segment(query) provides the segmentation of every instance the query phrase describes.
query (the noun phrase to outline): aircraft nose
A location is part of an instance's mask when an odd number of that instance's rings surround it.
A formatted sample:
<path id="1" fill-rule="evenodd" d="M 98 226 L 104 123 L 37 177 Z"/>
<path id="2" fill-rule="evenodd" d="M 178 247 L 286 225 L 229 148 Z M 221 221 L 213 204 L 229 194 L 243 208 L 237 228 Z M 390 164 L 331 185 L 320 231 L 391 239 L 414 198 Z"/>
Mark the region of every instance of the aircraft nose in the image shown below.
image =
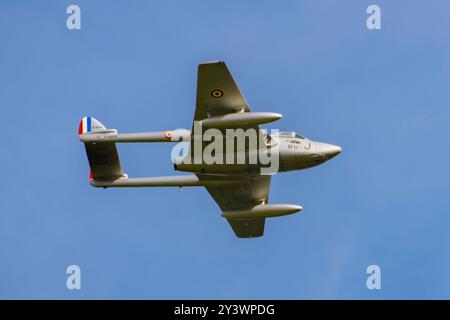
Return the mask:
<path id="1" fill-rule="evenodd" d="M 342 149 L 338 146 L 330 144 L 324 143 L 319 143 L 317 152 L 318 151 L 321 154 L 325 155 L 328 159 L 330 159 L 341 153 Z"/>
<path id="2" fill-rule="evenodd" d="M 324 154 L 330 159 L 336 156 L 341 153 L 342 150 L 341 147 L 340 147 L 336 145 L 328 144 L 325 150 Z"/>

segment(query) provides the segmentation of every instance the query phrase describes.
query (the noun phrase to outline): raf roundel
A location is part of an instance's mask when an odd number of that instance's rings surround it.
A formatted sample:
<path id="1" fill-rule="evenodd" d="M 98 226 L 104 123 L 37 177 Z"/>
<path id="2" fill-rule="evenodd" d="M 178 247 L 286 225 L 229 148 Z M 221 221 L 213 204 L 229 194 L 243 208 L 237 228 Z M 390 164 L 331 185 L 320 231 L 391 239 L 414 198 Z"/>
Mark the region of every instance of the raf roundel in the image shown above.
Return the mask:
<path id="1" fill-rule="evenodd" d="M 222 90 L 216 89 L 211 91 L 211 96 L 214 98 L 219 98 L 223 97 L 224 93 Z"/>
<path id="2" fill-rule="evenodd" d="M 173 132 L 171 131 L 165 131 L 164 133 L 164 137 L 169 140 L 172 138 L 173 134 Z"/>

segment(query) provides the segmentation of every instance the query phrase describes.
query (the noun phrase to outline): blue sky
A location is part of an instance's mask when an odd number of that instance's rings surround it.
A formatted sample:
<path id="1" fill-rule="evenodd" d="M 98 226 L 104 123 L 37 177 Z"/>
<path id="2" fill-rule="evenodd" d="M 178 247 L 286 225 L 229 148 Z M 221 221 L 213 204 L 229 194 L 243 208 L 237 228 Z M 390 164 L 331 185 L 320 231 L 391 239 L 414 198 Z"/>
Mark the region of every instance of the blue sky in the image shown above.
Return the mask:
<path id="1" fill-rule="evenodd" d="M 448 135 L 450 84 L 450 4 L 446 1 L 350 1 L 312 0 L 308 1 L 50 1 L 2 1 L 0 5 L 0 104 L 2 112 L 2 130 L 0 202 L 0 298 L 123 298 L 127 299 L 202 298 L 350 299 L 411 298 L 450 298 L 449 199 Z M 265 127 L 297 131 L 312 139 L 340 145 L 344 153 L 324 165 L 307 170 L 276 175 L 272 180 L 270 202 L 302 204 L 302 213 L 267 221 L 264 238 L 237 239 L 204 188 L 166 189 L 93 189 L 88 182 L 88 165 L 84 149 L 77 137 L 78 121 L 85 115 L 92 115 L 108 126 L 124 132 L 190 128 L 195 104 L 196 64 L 216 59 L 225 60 L 252 110 L 282 113 L 283 119 Z M 132 177 L 174 174 L 170 160 L 171 144 L 131 144 L 118 146 L 124 170 Z M 366 28 L 366 6 L 375 3 L 382 8 L 382 30 L 370 31 Z M 73 263 L 82 267 L 82 290 L 66 290 L 66 268 Z M 382 290 L 366 289 L 366 268 L 373 263 L 382 267 Z M 81 6 L 82 30 L 66 29 L 66 7 L 72 3 Z"/>

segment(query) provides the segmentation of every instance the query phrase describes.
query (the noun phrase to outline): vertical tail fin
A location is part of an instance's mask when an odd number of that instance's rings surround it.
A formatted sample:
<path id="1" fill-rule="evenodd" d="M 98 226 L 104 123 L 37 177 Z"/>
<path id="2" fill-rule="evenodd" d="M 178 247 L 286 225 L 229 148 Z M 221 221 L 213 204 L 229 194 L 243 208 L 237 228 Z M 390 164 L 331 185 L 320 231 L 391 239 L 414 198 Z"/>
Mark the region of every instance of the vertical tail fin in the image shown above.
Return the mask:
<path id="1" fill-rule="evenodd" d="M 105 126 L 93 117 L 87 116 L 88 117 L 83 117 L 79 124 L 78 132 L 79 136 L 81 134 L 93 132 L 100 132 L 105 131 L 107 130 Z"/>
<path id="2" fill-rule="evenodd" d="M 104 180 L 114 180 L 118 178 L 126 176 L 122 170 L 116 146 L 114 142 L 85 142 L 85 147 L 89 163 L 91 169 L 89 179 Z M 78 135 L 110 131 L 102 124 L 94 118 L 88 116 L 81 119 L 78 129 Z"/>

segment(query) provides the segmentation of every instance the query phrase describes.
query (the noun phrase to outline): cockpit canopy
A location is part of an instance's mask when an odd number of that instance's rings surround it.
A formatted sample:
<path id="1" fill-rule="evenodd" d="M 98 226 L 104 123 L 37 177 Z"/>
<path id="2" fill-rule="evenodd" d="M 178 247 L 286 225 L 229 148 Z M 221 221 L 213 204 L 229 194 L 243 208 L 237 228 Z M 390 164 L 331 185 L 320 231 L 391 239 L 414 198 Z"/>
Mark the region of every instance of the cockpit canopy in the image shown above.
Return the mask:
<path id="1" fill-rule="evenodd" d="M 305 139 L 305 137 L 295 132 L 280 132 L 278 133 L 272 133 L 271 136 L 278 137 L 283 137 L 294 138 Z"/>
<path id="2" fill-rule="evenodd" d="M 295 132 L 279 132 L 275 133 L 271 133 L 270 135 L 266 135 L 265 138 L 266 143 L 269 145 L 274 145 L 278 144 L 278 142 L 279 138 L 283 138 L 300 139 L 306 139 L 305 137 Z"/>

